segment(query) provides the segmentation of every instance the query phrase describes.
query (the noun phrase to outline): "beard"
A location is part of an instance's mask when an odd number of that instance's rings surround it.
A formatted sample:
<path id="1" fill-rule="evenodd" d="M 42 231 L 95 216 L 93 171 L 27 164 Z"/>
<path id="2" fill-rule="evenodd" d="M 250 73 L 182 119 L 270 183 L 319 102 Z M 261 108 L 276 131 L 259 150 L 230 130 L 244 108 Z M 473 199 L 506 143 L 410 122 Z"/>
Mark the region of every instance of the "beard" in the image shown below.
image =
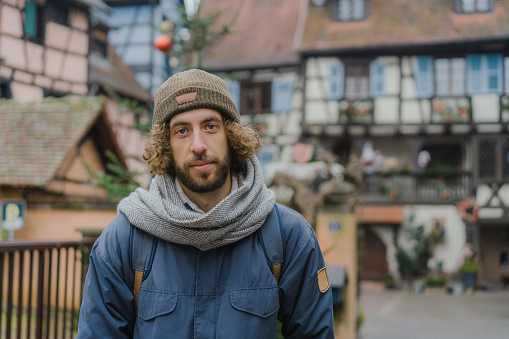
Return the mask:
<path id="1" fill-rule="evenodd" d="M 175 174 L 180 183 L 192 192 L 199 193 L 206 193 L 211 192 L 223 186 L 225 183 L 229 173 L 230 163 L 229 152 L 223 159 L 209 158 L 204 154 L 197 155 L 193 160 L 185 163 L 183 168 L 174 163 L 175 170 Z M 198 173 L 198 178 L 190 176 L 190 169 L 192 161 L 202 161 L 204 160 L 209 161 L 216 165 L 216 172 L 207 171 Z"/>

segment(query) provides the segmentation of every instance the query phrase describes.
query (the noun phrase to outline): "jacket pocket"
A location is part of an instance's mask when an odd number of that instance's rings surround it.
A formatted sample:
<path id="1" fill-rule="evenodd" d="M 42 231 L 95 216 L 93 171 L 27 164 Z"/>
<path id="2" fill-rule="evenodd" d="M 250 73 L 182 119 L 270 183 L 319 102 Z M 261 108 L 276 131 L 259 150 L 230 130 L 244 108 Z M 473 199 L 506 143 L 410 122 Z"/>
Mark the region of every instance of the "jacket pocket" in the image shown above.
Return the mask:
<path id="1" fill-rule="evenodd" d="M 177 303 L 177 295 L 173 294 L 158 292 L 142 290 L 141 289 L 139 299 L 139 305 L 138 314 L 140 318 L 146 321 L 157 317 L 163 315 L 168 314 L 174 311 L 176 307 Z"/>
<path id="2" fill-rule="evenodd" d="M 267 318 L 275 314 L 279 308 L 278 287 L 273 288 L 259 289 L 249 289 L 233 290 L 229 292 L 230 302 L 233 308 L 239 311 L 254 315 L 263 318 Z"/>

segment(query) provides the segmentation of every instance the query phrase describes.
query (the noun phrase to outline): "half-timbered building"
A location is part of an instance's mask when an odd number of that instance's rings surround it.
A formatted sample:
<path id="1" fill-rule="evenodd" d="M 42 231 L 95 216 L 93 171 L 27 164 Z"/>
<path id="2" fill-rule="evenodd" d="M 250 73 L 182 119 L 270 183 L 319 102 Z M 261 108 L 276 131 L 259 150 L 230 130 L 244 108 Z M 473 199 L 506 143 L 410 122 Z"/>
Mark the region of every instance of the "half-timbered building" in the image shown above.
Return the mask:
<path id="1" fill-rule="evenodd" d="M 69 94 L 86 95 L 88 91 L 88 59 L 90 35 L 90 19 L 89 8 L 93 7 L 105 11 L 109 9 L 102 0 L 68 0 L 64 1 L 48 0 L 33 1 L 23 0 L 5 0 L 0 3 L 0 71 L 1 97 L 12 98 L 19 101 L 35 101 L 50 96 L 60 97 Z"/>
<path id="2" fill-rule="evenodd" d="M 222 25 L 228 25 L 228 34 L 220 38 L 203 52 L 203 66 L 227 80 L 232 95 L 240 112 L 242 121 L 254 125 L 262 134 L 263 147 L 258 156 L 263 165 L 277 160 L 292 161 L 292 146 L 299 140 L 302 121 L 301 107 L 302 103 L 302 83 L 299 76 L 300 62 L 294 43 L 299 39 L 299 15 L 302 2 L 297 0 L 285 1 L 272 1 L 268 0 L 254 1 L 208 0 L 201 2 L 202 13 L 219 13 L 219 17 L 210 29 L 219 31 Z"/>
<path id="3" fill-rule="evenodd" d="M 162 34 L 160 30 L 161 24 L 165 19 L 177 25 L 181 17 L 176 7 L 182 4 L 182 0 L 106 0 L 105 2 L 113 9 L 109 19 L 110 28 L 108 34 L 109 41 L 114 47 L 116 52 L 123 61 L 133 72 L 137 81 L 146 89 L 154 94 L 157 89 L 172 73 L 171 69 L 177 68 L 178 64 L 170 68 L 169 60 L 165 54 L 154 48 L 153 44 L 155 39 Z"/>
<path id="4" fill-rule="evenodd" d="M 435 260 L 442 262 L 444 271 L 452 272 L 457 269 L 461 249 L 465 242 L 473 242 L 480 259 L 479 282 L 486 280 L 497 284 L 508 270 L 509 234 L 509 96 L 509 0 L 448 1 L 438 0 L 411 1 L 401 0 L 306 0 L 305 21 L 299 48 L 304 68 L 303 122 L 301 131 L 305 137 L 315 139 L 340 156 L 343 163 L 354 153 L 364 162 L 364 190 L 355 214 L 365 231 L 365 240 L 362 278 L 382 280 L 387 273 L 398 274 L 394 259 L 395 243 L 400 225 L 413 215 L 416 224 L 423 224 L 429 232 L 434 228 L 446 230 L 444 240 L 435 249 Z M 474 196 L 476 203 L 465 207 L 464 200 Z"/>

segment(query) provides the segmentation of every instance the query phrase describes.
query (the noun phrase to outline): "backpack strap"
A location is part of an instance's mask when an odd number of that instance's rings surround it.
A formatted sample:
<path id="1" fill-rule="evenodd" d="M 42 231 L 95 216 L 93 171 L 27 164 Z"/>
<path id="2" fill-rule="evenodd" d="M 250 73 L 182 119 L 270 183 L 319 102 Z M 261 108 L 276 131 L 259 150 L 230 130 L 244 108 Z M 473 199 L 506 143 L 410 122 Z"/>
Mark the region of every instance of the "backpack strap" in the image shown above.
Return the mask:
<path id="1" fill-rule="evenodd" d="M 264 223 L 260 229 L 260 233 L 263 246 L 266 255 L 269 262 L 272 267 L 273 274 L 278 284 L 279 284 L 284 258 L 284 233 L 282 227 L 281 220 L 277 204 L 275 204 L 273 210 L 268 215 Z"/>
<path id="2" fill-rule="evenodd" d="M 137 314 L 138 310 L 138 300 L 142 282 L 148 275 L 151 269 L 157 244 L 157 238 L 145 232 L 131 224 L 130 241 L 130 255 L 131 267 L 134 272 L 134 287 L 133 289 L 135 313 Z"/>

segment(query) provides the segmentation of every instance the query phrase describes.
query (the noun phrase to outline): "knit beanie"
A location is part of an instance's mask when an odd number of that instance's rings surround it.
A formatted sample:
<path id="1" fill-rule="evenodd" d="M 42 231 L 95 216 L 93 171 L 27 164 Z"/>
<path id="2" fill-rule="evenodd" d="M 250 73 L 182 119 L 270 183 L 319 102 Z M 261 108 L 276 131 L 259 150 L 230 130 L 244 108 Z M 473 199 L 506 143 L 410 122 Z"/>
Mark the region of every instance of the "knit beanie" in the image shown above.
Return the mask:
<path id="1" fill-rule="evenodd" d="M 166 123 L 174 116 L 180 113 L 199 108 L 207 108 L 216 110 L 221 113 L 225 119 L 241 122 L 239 112 L 233 101 L 226 82 L 217 76 L 201 70 L 195 69 L 191 69 L 176 74 L 167 79 L 157 90 L 154 97 L 154 107 L 153 125 Z"/>

